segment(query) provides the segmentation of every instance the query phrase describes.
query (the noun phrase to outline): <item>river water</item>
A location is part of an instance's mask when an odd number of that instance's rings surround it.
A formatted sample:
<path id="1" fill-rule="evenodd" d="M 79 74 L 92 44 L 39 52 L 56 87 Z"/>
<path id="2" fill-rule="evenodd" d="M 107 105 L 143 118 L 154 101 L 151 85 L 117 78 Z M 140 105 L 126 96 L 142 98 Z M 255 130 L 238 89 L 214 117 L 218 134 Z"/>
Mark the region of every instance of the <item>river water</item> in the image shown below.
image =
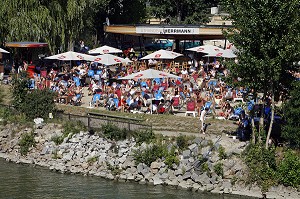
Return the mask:
<path id="1" fill-rule="evenodd" d="M 34 167 L 31 165 L 21 165 L 7 162 L 3 159 L 0 158 L 0 198 L 7 199 L 82 199 L 92 199 L 96 198 L 107 199 L 160 199 L 219 199 L 223 198 L 228 199 L 242 198 L 237 196 L 228 196 L 208 194 L 177 189 L 170 187 L 163 186 L 141 185 L 137 183 L 124 183 L 107 180 L 97 177 L 57 173 L 44 168 Z"/>

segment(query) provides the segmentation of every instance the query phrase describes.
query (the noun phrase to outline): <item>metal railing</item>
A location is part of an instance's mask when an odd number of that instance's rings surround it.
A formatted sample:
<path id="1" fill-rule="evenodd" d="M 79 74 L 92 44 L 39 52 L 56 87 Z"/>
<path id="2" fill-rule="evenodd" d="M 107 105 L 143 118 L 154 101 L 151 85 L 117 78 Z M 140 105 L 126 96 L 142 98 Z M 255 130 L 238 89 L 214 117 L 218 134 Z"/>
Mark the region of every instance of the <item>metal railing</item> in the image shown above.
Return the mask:
<path id="1" fill-rule="evenodd" d="M 108 124 L 112 124 L 116 126 L 121 129 L 125 129 L 130 131 L 141 130 L 151 130 L 152 132 L 152 124 L 147 124 L 141 123 L 145 120 L 142 120 L 131 118 L 116 116 L 104 114 L 91 113 L 87 115 L 82 115 L 68 114 L 58 111 L 54 113 L 54 117 L 59 118 L 66 121 L 68 120 L 71 121 L 79 121 L 86 126 L 89 130 L 92 129 L 99 129 L 104 125 Z M 17 114 L 17 110 L 12 106 L 3 104 L 0 104 L 0 107 L 4 107 L 9 109 L 9 110 L 14 112 L 14 114 Z"/>

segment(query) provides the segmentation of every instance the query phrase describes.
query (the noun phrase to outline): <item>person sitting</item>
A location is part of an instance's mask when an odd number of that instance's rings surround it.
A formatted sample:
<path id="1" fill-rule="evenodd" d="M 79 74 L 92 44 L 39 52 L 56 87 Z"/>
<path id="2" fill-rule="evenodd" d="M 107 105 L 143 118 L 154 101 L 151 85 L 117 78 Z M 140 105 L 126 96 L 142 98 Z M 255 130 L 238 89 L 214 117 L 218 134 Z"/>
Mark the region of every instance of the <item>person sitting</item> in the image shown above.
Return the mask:
<path id="1" fill-rule="evenodd" d="M 229 119 L 231 115 L 232 116 L 234 114 L 234 110 L 233 107 L 228 103 L 230 102 L 225 102 L 225 106 L 223 108 L 223 112 L 220 113 L 220 116 L 224 117 L 225 119 Z"/>

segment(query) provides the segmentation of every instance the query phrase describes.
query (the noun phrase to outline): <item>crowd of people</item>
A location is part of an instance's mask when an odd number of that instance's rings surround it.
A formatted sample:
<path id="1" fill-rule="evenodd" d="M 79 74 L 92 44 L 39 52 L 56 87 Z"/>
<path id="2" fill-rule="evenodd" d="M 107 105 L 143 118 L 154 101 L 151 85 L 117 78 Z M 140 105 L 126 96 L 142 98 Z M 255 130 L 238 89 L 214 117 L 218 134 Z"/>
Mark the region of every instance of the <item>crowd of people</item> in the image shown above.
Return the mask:
<path id="1" fill-rule="evenodd" d="M 80 105 L 83 94 L 83 88 L 88 89 L 88 94 L 90 96 L 90 106 L 95 107 L 103 106 L 110 110 L 117 110 L 130 112 L 143 110 L 148 113 L 174 113 L 174 107 L 181 108 L 185 108 L 188 102 L 193 102 L 195 110 L 199 116 L 206 104 L 222 109 L 219 116 L 228 119 L 233 113 L 232 108 L 228 102 L 239 98 L 242 102 L 247 96 L 251 95 L 251 91 L 243 87 L 233 88 L 227 85 L 224 81 L 228 74 L 227 68 L 218 61 L 214 61 L 210 63 L 205 63 L 201 60 L 197 65 L 193 64 L 174 64 L 174 62 L 164 63 L 160 69 L 166 72 L 175 74 L 181 78 L 176 79 L 172 78 L 167 78 L 120 80 L 119 78 L 141 70 L 145 70 L 149 67 L 156 67 L 142 62 L 136 61 L 129 65 L 114 66 L 115 71 L 100 64 L 85 62 L 78 63 L 71 66 L 65 63 L 60 66 L 54 65 L 47 69 L 49 70 L 42 69 L 36 73 L 31 74 L 32 80 L 31 88 L 39 89 L 48 88 L 57 93 L 57 102 L 67 104 Z M 159 64 L 159 61 L 154 62 Z"/>

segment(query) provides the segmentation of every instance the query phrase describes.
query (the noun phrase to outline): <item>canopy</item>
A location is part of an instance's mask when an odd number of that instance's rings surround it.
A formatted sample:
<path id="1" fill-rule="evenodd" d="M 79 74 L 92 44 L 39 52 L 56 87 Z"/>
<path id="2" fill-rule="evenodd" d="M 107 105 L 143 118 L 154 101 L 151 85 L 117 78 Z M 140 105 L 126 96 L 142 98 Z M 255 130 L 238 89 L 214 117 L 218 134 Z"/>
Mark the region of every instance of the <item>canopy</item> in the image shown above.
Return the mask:
<path id="1" fill-rule="evenodd" d="M 124 63 L 128 63 L 128 61 L 120 57 L 114 55 L 108 54 L 102 54 L 104 55 L 94 56 L 90 56 L 93 58 L 88 61 L 90 61 L 97 62 L 107 66 L 118 64 Z"/>
<path id="2" fill-rule="evenodd" d="M 231 58 L 235 58 L 237 57 L 231 49 L 227 49 L 225 50 L 221 50 L 223 51 L 216 52 L 212 54 L 205 55 L 204 57 L 216 57 Z"/>
<path id="3" fill-rule="evenodd" d="M 4 45 L 8 47 L 21 48 L 36 48 L 47 47 L 48 45 L 47 43 L 35 42 L 9 42 Z"/>
<path id="4" fill-rule="evenodd" d="M 122 50 L 112 47 L 104 45 L 105 46 L 98 47 L 100 48 L 93 49 L 89 51 L 89 54 L 102 54 L 117 53 L 122 53 Z"/>
<path id="5" fill-rule="evenodd" d="M 187 49 L 187 50 L 191 51 L 204 53 L 209 54 L 215 54 L 221 51 L 223 51 L 223 49 L 216 46 L 210 45 L 203 45 L 201 46 L 195 47 Z"/>
<path id="6" fill-rule="evenodd" d="M 1 48 L 0 49 L 0 53 L 11 53 Z"/>
<path id="7" fill-rule="evenodd" d="M 127 76 L 118 79 L 146 79 L 163 78 L 179 78 L 181 77 L 172 74 L 161 71 L 156 70 L 152 69 L 148 69 L 146 70 L 131 74 Z"/>
<path id="8" fill-rule="evenodd" d="M 66 61 L 70 61 L 74 60 L 72 61 L 81 60 L 89 60 L 93 59 L 94 56 L 89 55 L 76 52 L 70 51 L 63 53 L 47 57 L 44 59 L 54 59 Z"/>
<path id="9" fill-rule="evenodd" d="M 170 59 L 175 59 L 176 57 L 183 56 L 182 54 L 171 51 L 163 50 L 162 49 L 157 51 L 156 51 L 140 59 L 143 59 Z"/>

